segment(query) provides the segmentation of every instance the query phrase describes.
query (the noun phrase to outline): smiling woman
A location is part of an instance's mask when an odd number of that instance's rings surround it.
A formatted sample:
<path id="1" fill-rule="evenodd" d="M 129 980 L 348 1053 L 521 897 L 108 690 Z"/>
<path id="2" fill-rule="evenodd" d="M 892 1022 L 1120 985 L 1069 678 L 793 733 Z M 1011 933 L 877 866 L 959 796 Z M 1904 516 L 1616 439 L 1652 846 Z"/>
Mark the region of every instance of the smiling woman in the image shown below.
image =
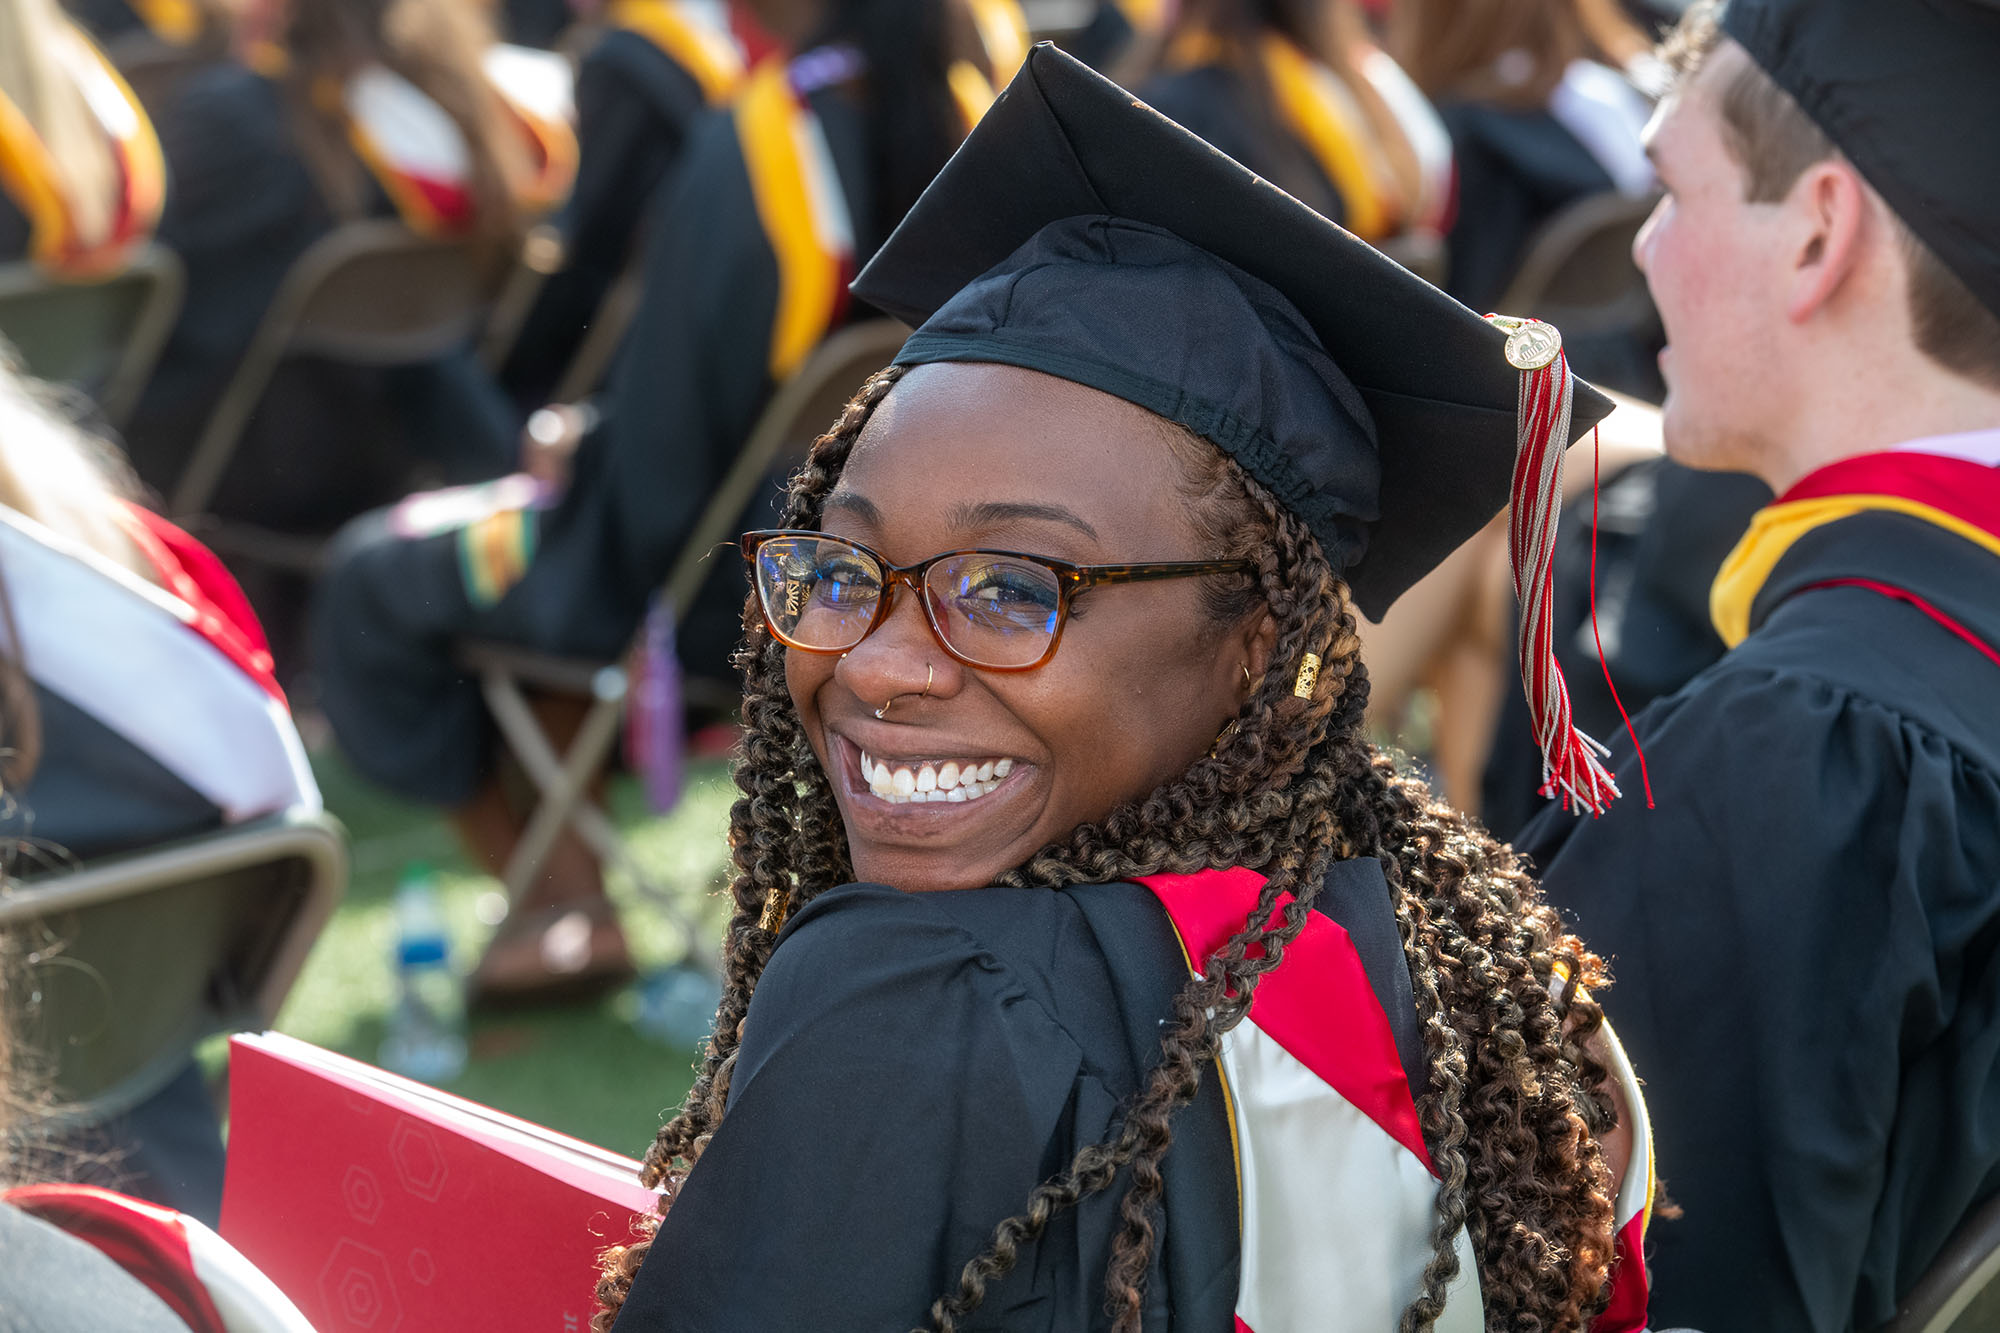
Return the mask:
<path id="1" fill-rule="evenodd" d="M 1547 912 L 1513 857 L 1367 745 L 1356 607 L 1377 612 L 1504 504 L 1514 463 L 1516 390 L 1497 331 L 1052 49 L 1042 48 L 856 284 L 858 296 L 919 326 L 897 360 L 858 395 L 794 480 L 782 528 L 744 537 L 757 588 L 740 657 L 746 685 L 727 987 L 700 1080 L 646 1157 L 670 1201 L 651 1238 L 608 1254 L 599 1329 L 1149 1329 L 1641 1329 L 1650 1162 L 1637 1088 L 1590 995 L 1600 963 Z M 1557 450 L 1607 406 L 1558 371 L 1574 421 L 1550 422 Z"/>

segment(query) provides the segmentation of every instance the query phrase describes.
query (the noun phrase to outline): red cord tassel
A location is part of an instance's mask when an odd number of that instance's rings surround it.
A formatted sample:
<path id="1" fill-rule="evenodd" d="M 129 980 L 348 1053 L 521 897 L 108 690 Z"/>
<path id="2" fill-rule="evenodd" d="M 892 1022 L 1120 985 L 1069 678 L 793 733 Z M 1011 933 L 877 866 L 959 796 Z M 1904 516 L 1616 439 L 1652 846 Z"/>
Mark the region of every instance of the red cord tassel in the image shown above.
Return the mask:
<path id="1" fill-rule="evenodd" d="M 1553 562 L 1561 498 L 1562 469 L 1571 420 L 1573 385 L 1565 356 L 1559 349 L 1547 364 L 1523 372 L 1517 412 L 1518 452 L 1512 481 L 1509 546 L 1514 584 L 1519 605 L 1518 660 L 1538 746 L 1543 760 L 1541 795 L 1559 797 L 1565 808 L 1600 814 L 1620 792 L 1602 761 L 1609 751 L 1575 727 L 1566 682 L 1552 649 Z"/>

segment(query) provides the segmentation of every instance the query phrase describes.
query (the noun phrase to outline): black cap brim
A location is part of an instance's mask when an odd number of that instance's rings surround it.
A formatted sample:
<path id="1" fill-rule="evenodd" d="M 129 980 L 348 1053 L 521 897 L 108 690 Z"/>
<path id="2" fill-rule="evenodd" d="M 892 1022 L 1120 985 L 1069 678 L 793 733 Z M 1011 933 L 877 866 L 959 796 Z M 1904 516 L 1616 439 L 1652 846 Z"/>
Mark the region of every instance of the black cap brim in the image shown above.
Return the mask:
<path id="1" fill-rule="evenodd" d="M 1492 519 L 1507 502 L 1516 451 L 1520 374 L 1504 359 L 1505 334 L 1476 314 L 1047 43 L 1035 47 L 1024 67 L 853 284 L 859 299 L 919 326 L 959 291 L 1055 221 L 1105 214 L 1155 225 L 1267 282 L 1294 305 L 1359 392 L 1374 421 L 1380 452 L 1379 518 L 1369 525 L 1365 554 L 1345 572 L 1358 605 L 1376 619 L 1405 590 Z M 1611 401 L 1578 381 L 1568 444 L 1611 411 Z"/>

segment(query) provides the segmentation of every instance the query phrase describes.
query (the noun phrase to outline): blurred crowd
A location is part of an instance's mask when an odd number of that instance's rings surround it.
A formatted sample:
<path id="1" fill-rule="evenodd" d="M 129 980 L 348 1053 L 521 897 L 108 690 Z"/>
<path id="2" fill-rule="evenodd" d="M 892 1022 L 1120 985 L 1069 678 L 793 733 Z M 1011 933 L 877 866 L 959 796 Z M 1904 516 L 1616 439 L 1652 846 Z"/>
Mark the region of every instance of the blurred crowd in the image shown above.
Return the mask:
<path id="1" fill-rule="evenodd" d="M 661 590 L 774 394 L 833 332 L 872 318 L 844 289 L 1020 65 L 1031 41 L 1050 36 L 1220 148 L 1475 308 L 1569 299 L 1583 311 L 1570 346 L 1581 374 L 1656 399 L 1658 329 L 1624 252 L 1654 189 L 1639 135 L 1663 82 L 1651 42 L 1676 9 L 1596 0 L 1203 0 L 1019 6 L 1015 0 L 517 0 L 79 0 L 0 0 L 0 265 L 32 300 L 0 303 L 0 333 L 15 337 L 0 446 L 13 541 L 49 544 L 205 607 L 228 705 L 202 704 L 204 671 L 142 683 L 99 661 L 107 703 L 17 680 L 13 746 L 10 819 L 32 845 L 76 862 L 317 801 L 294 736 L 274 754 L 263 790 L 219 796 L 208 776 L 175 771 L 135 796 L 108 799 L 122 765 L 182 769 L 296 716 L 331 732 L 362 774 L 408 797 L 450 809 L 476 860 L 499 874 L 516 855 L 538 792 L 496 732 L 467 643 L 585 663 L 618 660 L 652 607 L 677 630 L 677 664 L 695 720 L 725 716 L 742 579 L 718 559 L 685 606 L 659 608 Z M 1507 742 L 1504 590 L 1471 554 L 1436 576 L 1373 646 L 1383 727 L 1416 726 L 1454 798 L 1473 805 L 1492 736 Z M 471 983 L 476 1002 L 530 1001 L 624 982 L 631 963 L 603 888 L 599 849 L 564 833 L 539 855 Z M 1630 536 L 1687 481 L 1658 458 L 1642 413 L 1613 457 L 1611 529 Z M 191 1067 L 148 1099 L 178 1127 L 136 1136 L 213 1144 Z M 1670 689 L 1720 649 L 1691 611 L 1686 644 L 1657 681 L 1658 652 L 1635 664 L 1627 695 Z M 586 715 L 588 691 L 531 687 L 527 703 L 559 751 Z M 21 637 L 32 642 L 49 597 L 13 558 L 5 569 Z M 1567 299 L 1548 279 L 1590 246 L 1613 257 Z M 35 373 L 71 380 L 97 402 L 57 401 Z M 730 533 L 769 504 L 760 487 L 723 518 Z M 1517 822 L 1534 803 L 1525 787 L 1492 797 Z M 1705 587 L 1704 572 L 1667 558 L 1658 576 Z M 1620 595 L 1652 596 L 1642 553 Z M 1712 523 L 1724 548 L 1747 506 Z M 1579 704 L 1596 725 L 1609 701 Z"/>
<path id="2" fill-rule="evenodd" d="M 1658 190 L 1641 134 L 1669 80 L 1654 42 L 1685 6 L 1666 0 L 77 0 L 0 0 L 0 572 L 11 652 L 0 678 L 0 825 L 46 870 L 319 806 L 301 731 L 398 796 L 448 811 L 476 864 L 509 877 L 510 909 L 469 981 L 475 1004 L 531 1004 L 620 985 L 634 974 L 595 841 L 536 817 L 554 762 L 587 730 L 608 663 L 686 703 L 689 730 L 729 722 L 745 586 L 739 564 L 704 550 L 769 515 L 776 488 L 736 466 L 759 430 L 809 436 L 831 421 L 776 421 L 773 404 L 841 331 L 883 320 L 846 288 L 1044 37 L 1476 311 L 1544 315 L 1563 327 L 1575 372 L 1622 395 L 1593 469 L 1573 465 L 1555 564 L 1554 636 L 1582 729 L 1600 737 L 1722 656 L 1708 598 L 1717 567 L 1771 491 L 1751 476 L 1691 472 L 1659 454 L 1661 325 L 1630 254 Z M 1509 838 L 1537 811 L 1536 737 L 1518 685 L 1503 516 L 1364 632 L 1377 731 L 1417 751 L 1445 795 Z M 213 1221 L 222 1148 L 213 1109 L 185 1046 L 65 1134 L 122 1151 L 128 1189 Z M 493 674 L 509 675 L 549 755 L 523 755 L 494 716 Z M 564 779 L 587 801 L 604 783 L 595 765 Z M 194 646 L 146 647 L 192 624 Z"/>

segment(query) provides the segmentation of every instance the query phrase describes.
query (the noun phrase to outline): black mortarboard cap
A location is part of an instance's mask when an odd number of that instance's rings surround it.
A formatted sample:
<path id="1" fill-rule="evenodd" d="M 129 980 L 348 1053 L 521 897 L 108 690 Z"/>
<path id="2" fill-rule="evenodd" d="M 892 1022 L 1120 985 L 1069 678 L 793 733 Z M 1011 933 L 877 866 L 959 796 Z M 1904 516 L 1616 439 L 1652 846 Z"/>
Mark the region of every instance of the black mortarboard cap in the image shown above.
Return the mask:
<path id="1" fill-rule="evenodd" d="M 1818 124 L 1905 223 L 1988 308 L 2000 316 L 2000 0 L 1731 0 L 1723 12 L 1722 27 Z"/>
<path id="2" fill-rule="evenodd" d="M 1516 457 L 1521 374 L 1506 361 L 1502 331 L 1068 56 L 1043 43 L 854 283 L 856 296 L 918 327 L 897 362 L 994 361 L 1042 371 L 1117 395 L 1182 424 L 1225 450 L 1312 527 L 1366 613 L 1374 618 L 1506 505 Z M 1609 400 L 1578 382 L 1567 446 L 1610 410 Z"/>

